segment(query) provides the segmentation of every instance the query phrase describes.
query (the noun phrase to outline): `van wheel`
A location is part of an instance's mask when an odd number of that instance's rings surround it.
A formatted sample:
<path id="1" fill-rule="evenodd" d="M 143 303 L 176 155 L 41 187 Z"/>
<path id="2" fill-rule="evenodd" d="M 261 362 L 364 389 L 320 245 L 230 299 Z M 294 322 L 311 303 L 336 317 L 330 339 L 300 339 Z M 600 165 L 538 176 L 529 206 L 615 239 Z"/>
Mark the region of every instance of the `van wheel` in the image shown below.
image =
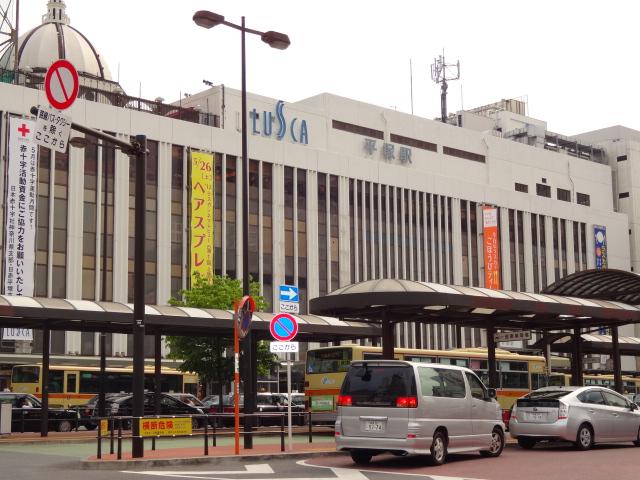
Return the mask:
<path id="1" fill-rule="evenodd" d="M 447 454 L 447 443 L 445 435 L 442 431 L 437 431 L 434 435 L 431 447 L 430 448 L 431 455 L 430 456 L 430 463 L 436 466 L 444 464 L 446 460 Z"/>
<path id="2" fill-rule="evenodd" d="M 589 450 L 593 446 L 594 442 L 593 438 L 594 436 L 592 428 L 586 423 L 579 426 L 575 444 L 578 450 Z"/>
<path id="3" fill-rule="evenodd" d="M 481 450 L 480 455 L 487 457 L 498 457 L 502 452 L 504 448 L 505 441 L 504 434 L 500 428 L 496 427 L 493 431 L 490 445 L 488 450 Z"/>
<path id="4" fill-rule="evenodd" d="M 358 465 L 365 465 L 369 464 L 371 460 L 373 455 L 369 452 L 365 450 L 351 450 L 351 457 L 354 463 Z"/>
<path id="5" fill-rule="evenodd" d="M 534 448 L 536 444 L 536 440 L 532 438 L 524 437 L 518 437 L 517 440 L 518 444 L 521 448 L 528 449 L 532 449 Z"/>

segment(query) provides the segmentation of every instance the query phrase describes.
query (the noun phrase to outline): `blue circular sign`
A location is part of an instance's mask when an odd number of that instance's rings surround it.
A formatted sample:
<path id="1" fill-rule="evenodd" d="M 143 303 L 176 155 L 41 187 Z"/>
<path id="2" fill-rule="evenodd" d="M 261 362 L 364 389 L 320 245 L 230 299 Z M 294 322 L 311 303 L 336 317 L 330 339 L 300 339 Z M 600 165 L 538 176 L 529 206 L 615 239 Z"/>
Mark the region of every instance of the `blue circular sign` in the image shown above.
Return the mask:
<path id="1" fill-rule="evenodd" d="M 278 341 L 287 342 L 294 339 L 298 332 L 298 324 L 296 320 L 293 316 L 286 313 L 281 313 L 274 316 L 270 323 L 270 331 L 274 339 Z"/>

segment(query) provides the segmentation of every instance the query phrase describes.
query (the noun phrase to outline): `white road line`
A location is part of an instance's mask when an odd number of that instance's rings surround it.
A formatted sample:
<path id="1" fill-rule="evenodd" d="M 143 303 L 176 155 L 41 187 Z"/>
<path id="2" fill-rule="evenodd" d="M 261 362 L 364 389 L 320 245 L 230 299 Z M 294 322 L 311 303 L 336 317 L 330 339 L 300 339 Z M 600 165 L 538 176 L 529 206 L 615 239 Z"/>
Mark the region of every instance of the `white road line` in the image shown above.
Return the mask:
<path id="1" fill-rule="evenodd" d="M 214 475 L 218 476 L 235 475 L 258 474 L 273 474 L 274 472 L 269 464 L 253 464 L 244 466 L 245 470 L 235 471 L 174 471 L 158 470 L 136 471 L 121 471 L 121 473 L 132 473 L 144 475 L 150 475 L 170 477 L 197 478 L 212 478 L 210 477 L 198 477 L 202 475 Z M 197 477 L 191 475 L 199 475 Z"/>
<path id="2" fill-rule="evenodd" d="M 329 469 L 333 471 L 338 478 L 347 478 L 351 480 L 356 480 L 363 479 L 368 480 L 368 477 L 364 476 L 362 472 L 383 474 L 425 477 L 434 480 L 482 480 L 469 477 L 457 477 L 433 475 L 422 473 L 407 473 L 395 471 L 385 470 L 357 469 L 340 468 L 316 465 L 305 463 L 309 460 L 301 460 L 295 463 L 304 466 Z M 360 476 L 356 477 L 347 477 L 345 472 L 358 472 Z M 286 479 L 278 479 L 281 480 L 288 480 Z M 320 479 L 313 479 L 316 480 L 322 480 Z"/>

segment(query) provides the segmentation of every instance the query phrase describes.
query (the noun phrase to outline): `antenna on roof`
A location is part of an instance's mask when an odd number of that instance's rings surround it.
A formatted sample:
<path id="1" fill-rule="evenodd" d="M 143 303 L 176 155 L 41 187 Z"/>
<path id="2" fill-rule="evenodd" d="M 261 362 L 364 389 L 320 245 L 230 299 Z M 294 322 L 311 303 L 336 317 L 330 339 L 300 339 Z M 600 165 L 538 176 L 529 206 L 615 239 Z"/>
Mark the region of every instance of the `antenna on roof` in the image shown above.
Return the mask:
<path id="1" fill-rule="evenodd" d="M 458 80 L 460 77 L 460 63 L 458 60 L 456 64 L 447 64 L 445 60 L 444 51 L 443 49 L 443 54 L 434 59 L 434 62 L 431 66 L 431 77 L 434 82 L 441 84 L 441 121 L 446 124 L 447 118 L 447 105 L 446 98 L 448 85 L 448 81 Z"/>

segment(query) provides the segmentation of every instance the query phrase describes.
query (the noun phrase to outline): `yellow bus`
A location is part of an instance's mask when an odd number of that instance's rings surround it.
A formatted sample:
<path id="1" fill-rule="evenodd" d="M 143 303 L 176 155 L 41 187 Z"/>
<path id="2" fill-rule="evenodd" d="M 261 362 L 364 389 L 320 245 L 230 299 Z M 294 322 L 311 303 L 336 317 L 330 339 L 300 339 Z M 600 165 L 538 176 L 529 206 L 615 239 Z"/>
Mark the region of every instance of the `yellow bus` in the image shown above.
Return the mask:
<path id="1" fill-rule="evenodd" d="M 306 404 L 312 413 L 325 413 L 315 417 L 320 421 L 330 421 L 335 418 L 337 397 L 350 361 L 382 358 L 382 348 L 349 344 L 339 346 L 310 349 L 307 353 L 305 376 L 305 398 Z M 544 356 L 521 355 L 502 349 L 496 349 L 496 357 L 499 385 L 497 391 L 499 401 L 506 419 L 511 407 L 516 399 L 535 389 L 548 385 Z M 475 371 L 484 383 L 488 385 L 488 365 L 486 348 L 473 348 L 445 350 L 402 349 L 397 347 L 394 351 L 396 359 L 418 362 L 463 366 Z"/>
<path id="2" fill-rule="evenodd" d="M 583 380 L 584 386 L 602 386 L 614 389 L 614 376 L 611 374 L 583 374 Z M 624 393 L 635 394 L 640 392 L 640 377 L 622 376 L 622 377 Z M 571 374 L 561 373 L 551 373 L 549 380 L 549 385 L 554 386 L 571 386 Z"/>
<path id="3" fill-rule="evenodd" d="M 96 367 L 51 365 L 49 369 L 49 402 L 51 406 L 66 408 L 87 403 L 90 398 L 99 393 L 100 368 Z M 11 385 L 11 390 L 20 393 L 30 393 L 41 399 L 42 395 L 42 364 L 37 364 L 14 366 L 12 370 Z M 190 393 L 196 394 L 198 379 L 197 375 L 168 368 L 161 368 L 161 392 Z M 133 371 L 132 367 L 114 367 L 106 369 L 106 392 L 132 392 Z M 154 372 L 153 367 L 145 367 L 145 389 L 154 390 Z"/>

